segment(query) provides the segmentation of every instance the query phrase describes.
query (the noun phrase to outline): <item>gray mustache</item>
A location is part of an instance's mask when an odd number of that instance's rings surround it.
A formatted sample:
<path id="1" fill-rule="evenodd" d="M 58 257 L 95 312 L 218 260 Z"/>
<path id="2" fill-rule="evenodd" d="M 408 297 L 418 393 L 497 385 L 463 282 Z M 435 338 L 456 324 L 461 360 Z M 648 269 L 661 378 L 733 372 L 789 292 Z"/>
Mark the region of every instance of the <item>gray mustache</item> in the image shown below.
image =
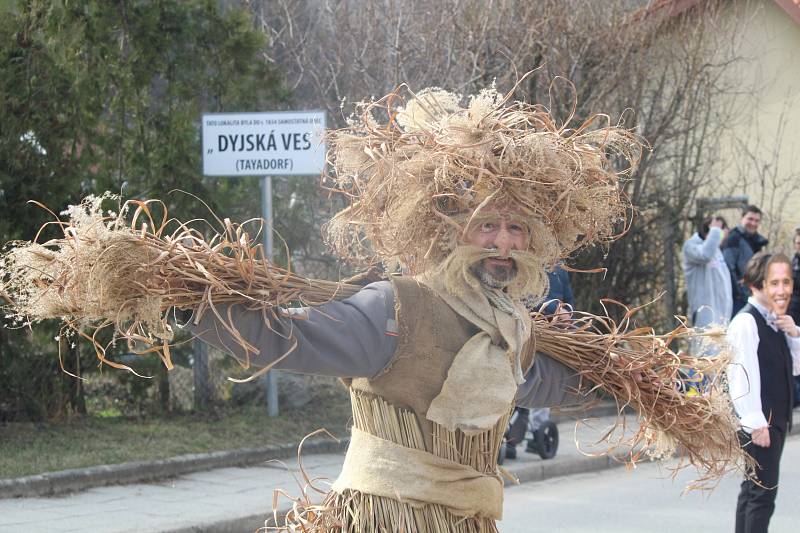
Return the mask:
<path id="1" fill-rule="evenodd" d="M 480 254 L 480 259 L 489 258 L 513 259 L 516 260 L 523 257 L 530 256 L 530 252 L 518 250 L 511 250 L 510 254 L 506 256 L 501 256 L 496 247 L 490 248 L 480 248 L 484 253 Z"/>

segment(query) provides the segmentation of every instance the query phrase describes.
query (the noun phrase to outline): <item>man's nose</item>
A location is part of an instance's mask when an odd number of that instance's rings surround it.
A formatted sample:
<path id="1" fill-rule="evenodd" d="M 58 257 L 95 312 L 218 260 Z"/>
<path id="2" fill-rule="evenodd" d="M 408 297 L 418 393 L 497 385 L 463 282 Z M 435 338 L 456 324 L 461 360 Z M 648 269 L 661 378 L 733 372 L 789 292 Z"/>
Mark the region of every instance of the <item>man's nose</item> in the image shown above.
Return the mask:
<path id="1" fill-rule="evenodd" d="M 500 229 L 497 234 L 494 241 L 495 246 L 498 252 L 501 257 L 509 257 L 511 253 L 512 247 L 512 241 L 510 233 L 504 229 Z"/>

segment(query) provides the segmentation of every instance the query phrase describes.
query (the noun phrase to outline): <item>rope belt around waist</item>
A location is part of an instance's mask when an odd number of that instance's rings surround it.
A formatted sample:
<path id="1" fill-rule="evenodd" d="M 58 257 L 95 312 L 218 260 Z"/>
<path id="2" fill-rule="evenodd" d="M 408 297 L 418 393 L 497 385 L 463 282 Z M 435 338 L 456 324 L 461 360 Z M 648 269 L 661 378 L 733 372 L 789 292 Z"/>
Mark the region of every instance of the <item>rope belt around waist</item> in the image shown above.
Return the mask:
<path id="1" fill-rule="evenodd" d="M 390 498 L 418 507 L 428 504 L 440 504 L 458 516 L 479 516 L 499 520 L 502 515 L 503 491 L 502 481 L 498 476 L 483 474 L 471 467 L 438 457 L 425 451 L 409 448 L 375 436 L 356 428 L 352 428 L 351 440 L 341 473 L 333 486 L 333 490 L 340 494 L 347 489 Z"/>

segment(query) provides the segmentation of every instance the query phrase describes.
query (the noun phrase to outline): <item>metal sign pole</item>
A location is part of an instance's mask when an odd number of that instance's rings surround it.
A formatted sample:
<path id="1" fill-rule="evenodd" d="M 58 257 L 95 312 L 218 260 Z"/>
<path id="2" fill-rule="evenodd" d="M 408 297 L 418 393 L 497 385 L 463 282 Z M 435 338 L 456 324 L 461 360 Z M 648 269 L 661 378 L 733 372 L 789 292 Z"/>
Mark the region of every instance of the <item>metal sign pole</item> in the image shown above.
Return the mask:
<path id="1" fill-rule="evenodd" d="M 262 176 L 261 181 L 261 198 L 262 218 L 264 222 L 263 239 L 263 244 L 266 257 L 270 262 L 273 260 L 273 216 L 272 193 L 272 183 L 271 176 Z M 267 381 L 267 409 L 269 417 L 275 417 L 279 415 L 278 392 L 278 378 L 277 371 L 272 370 L 267 373 L 266 379 Z"/>
<path id="2" fill-rule="evenodd" d="M 203 113 L 201 125 L 203 176 L 260 176 L 262 217 L 264 221 L 263 245 L 265 258 L 270 262 L 273 258 L 273 234 L 272 176 L 317 176 L 325 169 L 325 146 L 323 141 L 326 121 L 325 112 L 321 110 L 291 111 Z M 268 415 L 273 417 L 279 415 L 278 394 L 279 371 L 273 370 L 265 376 Z"/>

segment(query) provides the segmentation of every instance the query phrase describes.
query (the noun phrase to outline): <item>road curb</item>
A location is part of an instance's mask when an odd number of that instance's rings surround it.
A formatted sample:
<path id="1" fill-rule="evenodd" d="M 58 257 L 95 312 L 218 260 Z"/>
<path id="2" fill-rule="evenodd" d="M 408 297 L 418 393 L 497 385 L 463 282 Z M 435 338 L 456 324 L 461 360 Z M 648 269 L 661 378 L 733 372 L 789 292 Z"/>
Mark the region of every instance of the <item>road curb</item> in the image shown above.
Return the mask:
<path id="1" fill-rule="evenodd" d="M 0 499 L 5 498 L 50 496 L 113 484 L 125 484 L 154 481 L 200 471 L 222 468 L 253 465 L 274 459 L 287 458 L 297 454 L 298 443 L 197 454 L 188 454 L 157 461 L 141 461 L 60 471 L 24 477 L 0 480 Z M 345 451 L 350 439 L 343 439 L 337 442 L 329 440 L 308 441 L 303 444 L 303 454 L 340 453 Z"/>
<path id="2" fill-rule="evenodd" d="M 142 461 L 65 470 L 11 479 L 0 479 L 0 499 L 9 498 L 51 496 L 108 485 L 155 481 L 195 472 L 221 468 L 256 465 L 271 460 L 291 457 L 297 454 L 298 443 L 288 443 L 280 445 L 184 455 L 156 461 Z M 558 424 L 577 419 L 607 416 L 617 414 L 617 407 L 606 401 L 587 409 L 580 408 L 554 409 L 551 419 Z M 349 443 L 349 437 L 339 441 L 325 440 L 306 441 L 303 446 L 303 454 L 340 453 L 345 451 Z"/>
<path id="3" fill-rule="evenodd" d="M 536 482 L 552 478 L 580 473 L 584 473 L 603 470 L 618 466 L 622 466 L 622 464 L 606 456 L 592 457 L 587 456 L 561 462 L 556 462 L 544 461 L 522 466 L 517 468 L 508 469 L 521 483 L 532 482 Z M 504 485 L 509 486 L 515 484 L 507 481 Z"/>

